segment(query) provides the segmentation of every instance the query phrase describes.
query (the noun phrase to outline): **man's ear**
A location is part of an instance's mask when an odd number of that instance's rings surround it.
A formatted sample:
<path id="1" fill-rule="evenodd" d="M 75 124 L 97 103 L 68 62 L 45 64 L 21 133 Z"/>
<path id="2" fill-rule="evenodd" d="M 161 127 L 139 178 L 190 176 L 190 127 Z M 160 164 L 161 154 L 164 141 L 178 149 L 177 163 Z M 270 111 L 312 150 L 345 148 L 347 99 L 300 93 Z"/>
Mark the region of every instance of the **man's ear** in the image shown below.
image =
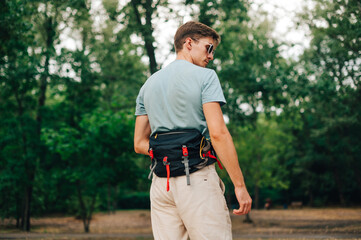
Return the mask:
<path id="1" fill-rule="evenodd" d="M 188 50 L 191 50 L 192 48 L 192 39 L 189 37 L 188 36 L 185 40 L 185 45 Z"/>

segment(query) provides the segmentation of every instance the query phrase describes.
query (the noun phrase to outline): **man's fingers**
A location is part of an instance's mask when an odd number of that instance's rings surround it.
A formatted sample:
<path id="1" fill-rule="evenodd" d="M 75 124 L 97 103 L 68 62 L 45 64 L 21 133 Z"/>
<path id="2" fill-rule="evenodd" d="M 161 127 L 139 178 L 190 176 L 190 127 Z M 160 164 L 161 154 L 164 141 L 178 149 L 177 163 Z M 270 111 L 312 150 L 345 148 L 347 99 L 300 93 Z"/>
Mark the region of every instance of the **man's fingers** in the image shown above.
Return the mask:
<path id="1" fill-rule="evenodd" d="M 247 203 L 246 206 L 245 212 L 248 213 L 250 212 L 251 208 L 251 203 Z"/>
<path id="2" fill-rule="evenodd" d="M 246 206 L 243 204 L 241 204 L 239 208 L 239 211 L 243 213 L 245 209 Z"/>
<path id="3" fill-rule="evenodd" d="M 240 209 L 234 209 L 233 212 L 234 214 L 239 215 L 243 215 L 249 213 L 251 209 L 251 203 L 247 203 L 245 204 L 241 204 L 239 208 Z"/>
<path id="4" fill-rule="evenodd" d="M 247 214 L 247 212 L 237 209 L 234 209 L 233 212 L 235 215 L 243 215 Z"/>
<path id="5" fill-rule="evenodd" d="M 249 212 L 251 209 L 250 204 L 240 204 L 242 205 L 238 208 L 240 209 L 234 209 L 233 212 L 234 214 L 239 215 L 243 215 L 249 213 Z"/>
<path id="6" fill-rule="evenodd" d="M 243 215 L 243 213 L 238 209 L 234 209 L 233 212 L 235 215 Z"/>
<path id="7" fill-rule="evenodd" d="M 252 201 L 250 201 L 247 205 L 247 212 L 248 214 L 251 210 L 252 205 Z"/>

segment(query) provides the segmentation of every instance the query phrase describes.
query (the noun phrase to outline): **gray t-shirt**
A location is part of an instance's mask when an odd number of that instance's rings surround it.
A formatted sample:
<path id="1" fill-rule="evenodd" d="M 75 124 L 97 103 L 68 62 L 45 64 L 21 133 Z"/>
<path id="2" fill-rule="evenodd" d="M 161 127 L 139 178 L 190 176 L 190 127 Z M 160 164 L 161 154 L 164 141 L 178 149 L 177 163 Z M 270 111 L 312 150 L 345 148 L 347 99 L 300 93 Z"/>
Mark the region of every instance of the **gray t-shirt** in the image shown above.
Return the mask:
<path id="1" fill-rule="evenodd" d="M 198 129 L 204 136 L 209 137 L 208 129 L 203 111 L 203 104 L 210 102 L 218 102 L 222 105 L 226 103 L 219 80 L 214 70 L 197 66 L 185 60 L 176 60 L 153 75 L 145 82 L 140 91 L 136 101 L 136 110 L 135 115 L 148 115 L 152 134 L 156 132 L 164 132 L 172 130 L 185 129 Z"/>

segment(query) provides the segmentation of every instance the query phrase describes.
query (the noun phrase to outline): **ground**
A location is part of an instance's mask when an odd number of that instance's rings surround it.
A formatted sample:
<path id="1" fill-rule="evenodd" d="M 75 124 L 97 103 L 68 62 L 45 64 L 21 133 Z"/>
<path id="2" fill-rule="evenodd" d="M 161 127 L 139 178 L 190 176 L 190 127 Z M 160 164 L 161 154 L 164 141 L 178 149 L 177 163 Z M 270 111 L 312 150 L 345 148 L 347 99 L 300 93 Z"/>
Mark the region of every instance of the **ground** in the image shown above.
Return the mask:
<path id="1" fill-rule="evenodd" d="M 281 209 L 269 210 L 252 210 L 250 216 L 253 222 L 248 224 L 244 222 L 245 217 L 231 214 L 232 218 L 233 232 L 234 240 L 241 239 L 348 239 L 361 239 L 361 208 L 343 208 L 321 209 L 312 209 L 305 208 L 301 209 L 289 209 L 285 210 Z M 129 240 L 139 239 L 148 240 L 153 239 L 151 233 L 150 212 L 146 210 L 132 210 L 128 211 L 118 211 L 114 214 L 98 213 L 94 215 L 90 228 L 91 233 L 84 234 L 81 220 L 70 217 L 57 216 L 36 218 L 31 220 L 33 230 L 29 233 L 23 233 L 13 227 L 14 221 L 7 219 L 0 221 L 0 239 L 77 239 L 96 239 Z"/>

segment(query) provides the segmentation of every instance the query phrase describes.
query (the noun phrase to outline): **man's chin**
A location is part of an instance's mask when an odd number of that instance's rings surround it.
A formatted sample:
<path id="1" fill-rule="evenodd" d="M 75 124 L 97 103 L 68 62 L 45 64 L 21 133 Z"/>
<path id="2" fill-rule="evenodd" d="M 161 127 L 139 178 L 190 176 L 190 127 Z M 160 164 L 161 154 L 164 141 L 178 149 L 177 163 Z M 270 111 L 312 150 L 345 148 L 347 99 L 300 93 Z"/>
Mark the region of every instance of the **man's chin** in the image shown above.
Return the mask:
<path id="1" fill-rule="evenodd" d="M 201 62 L 194 63 L 194 64 L 201 67 L 207 67 L 207 66 L 209 62 L 205 61 Z"/>
<path id="2" fill-rule="evenodd" d="M 204 68 L 208 65 L 205 63 L 201 63 L 203 64 L 194 64 L 200 67 L 204 67 Z"/>

